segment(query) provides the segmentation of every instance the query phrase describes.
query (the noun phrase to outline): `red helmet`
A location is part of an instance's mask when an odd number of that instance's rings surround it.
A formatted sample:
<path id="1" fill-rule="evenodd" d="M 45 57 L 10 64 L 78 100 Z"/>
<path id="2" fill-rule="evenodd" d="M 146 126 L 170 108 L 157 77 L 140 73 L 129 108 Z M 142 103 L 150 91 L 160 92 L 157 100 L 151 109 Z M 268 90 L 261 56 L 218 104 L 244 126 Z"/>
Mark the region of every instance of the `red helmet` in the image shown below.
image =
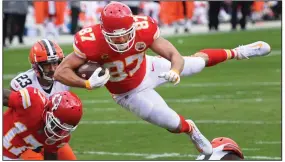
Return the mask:
<path id="1" fill-rule="evenodd" d="M 44 115 L 45 119 L 45 126 L 44 130 L 46 135 L 47 135 L 48 139 L 47 141 L 57 141 L 62 139 L 70 135 L 71 132 L 75 130 L 78 124 L 79 123 L 83 113 L 82 110 L 82 104 L 80 99 L 74 94 L 71 92 L 66 91 L 62 92 L 56 93 L 49 98 L 49 103 L 47 107 L 47 109 Z"/>
<path id="2" fill-rule="evenodd" d="M 58 44 L 54 42 L 47 39 L 43 39 L 38 41 L 32 46 L 32 47 L 30 51 L 29 58 L 29 60 L 32 65 L 32 67 L 36 73 L 38 77 L 42 78 L 48 81 L 53 81 L 53 76 L 55 69 L 50 70 L 49 72 L 45 72 L 44 67 L 47 64 L 54 64 L 58 65 L 62 60 L 64 57 L 63 51 L 62 50 Z"/>
<path id="3" fill-rule="evenodd" d="M 211 142 L 213 148 L 220 147 L 218 146 L 224 145 L 223 150 L 224 151 L 231 151 L 235 153 L 241 158 L 243 159 L 244 157 L 242 152 L 240 148 L 236 142 L 229 138 L 225 137 L 220 137 L 213 139 Z"/>
<path id="4" fill-rule="evenodd" d="M 135 28 L 134 21 L 131 9 L 126 5 L 122 3 L 118 2 L 112 2 L 110 3 L 104 7 L 101 13 L 101 29 L 106 41 L 113 50 L 120 53 L 128 51 L 133 45 L 134 44 L 135 32 Z M 111 38 L 125 37 L 123 36 L 128 36 L 128 41 L 125 43 L 117 44 L 113 42 Z"/>

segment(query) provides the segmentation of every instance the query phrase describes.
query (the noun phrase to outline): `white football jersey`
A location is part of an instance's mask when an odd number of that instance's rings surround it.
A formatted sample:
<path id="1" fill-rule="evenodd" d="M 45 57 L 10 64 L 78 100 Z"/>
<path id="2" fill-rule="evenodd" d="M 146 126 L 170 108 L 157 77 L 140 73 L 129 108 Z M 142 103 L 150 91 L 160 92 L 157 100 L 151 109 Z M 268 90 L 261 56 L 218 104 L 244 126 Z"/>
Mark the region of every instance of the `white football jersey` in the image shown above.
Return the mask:
<path id="1" fill-rule="evenodd" d="M 40 84 L 37 78 L 37 76 L 34 70 L 32 69 L 28 70 L 28 71 L 21 73 L 11 80 L 10 86 L 13 90 L 17 91 L 23 88 L 28 87 L 33 87 L 39 89 L 45 96 L 49 97 L 55 93 L 65 91 L 67 91 L 71 88 L 57 81 L 54 81 L 53 85 L 49 91 L 45 91 Z"/>
<path id="2" fill-rule="evenodd" d="M 213 147 L 213 152 L 212 154 L 207 156 L 202 154 L 201 154 L 195 159 L 198 160 L 220 160 L 227 154 L 231 153 L 231 151 L 224 151 L 223 149 L 225 145 L 225 144 L 218 147 L 214 148 Z"/>

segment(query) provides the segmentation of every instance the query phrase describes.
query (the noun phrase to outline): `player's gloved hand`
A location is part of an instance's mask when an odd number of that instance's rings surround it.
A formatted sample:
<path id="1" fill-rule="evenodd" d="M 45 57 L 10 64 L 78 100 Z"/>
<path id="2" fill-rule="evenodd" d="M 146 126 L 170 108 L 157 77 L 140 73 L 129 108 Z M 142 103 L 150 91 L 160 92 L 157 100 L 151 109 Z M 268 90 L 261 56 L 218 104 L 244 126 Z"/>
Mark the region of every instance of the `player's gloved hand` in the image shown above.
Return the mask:
<path id="1" fill-rule="evenodd" d="M 99 76 L 99 74 L 102 69 L 101 67 L 100 67 L 96 69 L 88 80 L 86 80 L 85 84 L 87 89 L 91 89 L 101 87 L 105 85 L 108 81 L 110 77 L 109 71 L 106 67 L 105 72 L 106 73 L 102 76 Z"/>
<path id="2" fill-rule="evenodd" d="M 180 75 L 178 71 L 171 69 L 170 71 L 161 73 L 159 76 L 160 78 L 164 78 L 166 80 L 170 82 L 173 82 L 174 84 L 175 85 L 179 83 L 180 81 Z"/>

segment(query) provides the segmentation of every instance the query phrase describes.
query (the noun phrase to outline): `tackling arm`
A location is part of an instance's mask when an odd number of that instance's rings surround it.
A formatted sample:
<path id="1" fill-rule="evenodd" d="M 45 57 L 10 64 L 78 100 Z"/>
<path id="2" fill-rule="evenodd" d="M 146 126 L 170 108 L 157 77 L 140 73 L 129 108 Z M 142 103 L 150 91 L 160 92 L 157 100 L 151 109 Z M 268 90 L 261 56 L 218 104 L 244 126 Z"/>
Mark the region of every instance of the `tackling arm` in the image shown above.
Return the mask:
<path id="1" fill-rule="evenodd" d="M 8 89 L 3 89 L 3 106 L 7 106 L 8 107 L 9 100 L 10 94 L 11 96 L 12 91 Z"/>
<path id="2" fill-rule="evenodd" d="M 150 47 L 152 51 L 165 58 L 170 61 L 171 61 L 171 69 L 175 71 L 180 74 L 182 72 L 184 65 L 184 60 L 183 58 L 174 46 L 167 40 L 161 37 L 159 37 L 152 43 L 151 47 Z"/>
<path id="3" fill-rule="evenodd" d="M 75 87 L 86 88 L 85 80 L 77 76 L 74 71 L 77 68 L 81 65 L 85 63 L 85 59 L 78 57 L 74 52 L 70 54 L 65 58 L 63 60 L 59 65 L 56 70 L 54 76 L 55 79 L 68 86 Z"/>

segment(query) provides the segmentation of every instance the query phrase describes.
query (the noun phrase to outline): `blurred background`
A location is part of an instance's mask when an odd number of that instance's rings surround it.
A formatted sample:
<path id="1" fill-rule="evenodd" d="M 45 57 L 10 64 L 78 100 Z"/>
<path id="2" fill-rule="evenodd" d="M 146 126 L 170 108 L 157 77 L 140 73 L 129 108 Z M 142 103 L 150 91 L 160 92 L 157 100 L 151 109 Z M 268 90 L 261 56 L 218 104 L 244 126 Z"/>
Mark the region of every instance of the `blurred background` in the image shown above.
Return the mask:
<path id="1" fill-rule="evenodd" d="M 162 30 L 162 34 L 168 35 L 171 34 L 191 33 L 206 32 L 211 32 L 229 30 L 245 30 L 248 28 L 257 27 L 255 28 L 271 25 L 276 26 L 276 21 L 279 20 L 278 25 L 280 25 L 282 8 L 281 1 L 235 1 L 228 0 L 224 1 L 173 1 L 169 2 L 165 1 L 160 2 L 158 1 L 122 1 L 129 5 L 135 15 L 148 15 L 157 21 Z M 72 43 L 72 35 L 82 28 L 99 22 L 101 9 L 111 1 L 3 1 L 3 47 L 29 45 L 38 39 L 44 37 L 56 40 L 60 43 Z M 267 23 L 264 22 L 275 21 L 275 22 Z"/>

